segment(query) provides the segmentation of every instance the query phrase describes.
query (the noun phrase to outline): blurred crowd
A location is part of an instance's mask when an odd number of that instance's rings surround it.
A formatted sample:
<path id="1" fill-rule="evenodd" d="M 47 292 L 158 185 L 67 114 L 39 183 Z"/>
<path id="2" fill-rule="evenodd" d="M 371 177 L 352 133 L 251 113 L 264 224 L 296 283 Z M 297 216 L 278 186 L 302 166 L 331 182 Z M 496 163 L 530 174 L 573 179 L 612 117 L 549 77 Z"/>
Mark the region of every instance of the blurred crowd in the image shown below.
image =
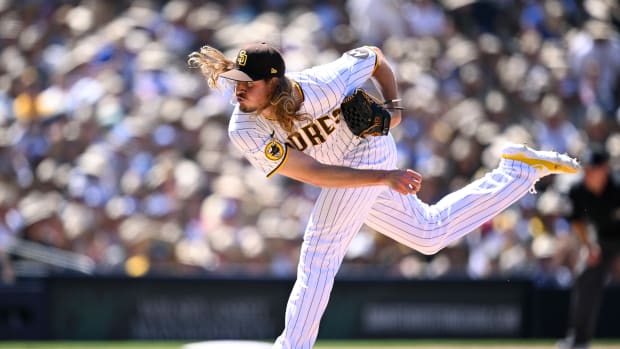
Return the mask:
<path id="1" fill-rule="evenodd" d="M 187 68 L 187 54 L 208 43 L 233 57 L 241 43 L 265 40 L 281 48 L 290 72 L 326 62 L 361 44 L 381 47 L 395 69 L 406 109 L 403 124 L 392 131 L 398 142 L 402 167 L 411 167 L 425 176 L 420 197 L 430 204 L 497 165 L 501 143 L 508 140 L 578 156 L 590 143 L 605 143 L 617 173 L 620 156 L 620 7 L 615 0 L 335 0 L 107 1 L 85 0 L 0 0 L 0 262 L 5 283 L 18 276 L 75 270 L 96 274 L 203 276 L 223 275 L 288 277 L 294 275 L 304 226 L 319 189 L 278 176 L 268 179 L 254 169 L 229 145 L 226 129 L 232 107 L 230 90 L 211 91 L 198 73 Z M 424 256 L 365 227 L 353 241 L 339 275 L 419 278 L 460 277 L 483 278 L 527 277 L 544 286 L 568 286 L 580 256 L 567 220 L 566 189 L 579 176 L 553 176 L 538 182 L 535 195 L 529 195 L 470 235 L 433 256 Z"/>

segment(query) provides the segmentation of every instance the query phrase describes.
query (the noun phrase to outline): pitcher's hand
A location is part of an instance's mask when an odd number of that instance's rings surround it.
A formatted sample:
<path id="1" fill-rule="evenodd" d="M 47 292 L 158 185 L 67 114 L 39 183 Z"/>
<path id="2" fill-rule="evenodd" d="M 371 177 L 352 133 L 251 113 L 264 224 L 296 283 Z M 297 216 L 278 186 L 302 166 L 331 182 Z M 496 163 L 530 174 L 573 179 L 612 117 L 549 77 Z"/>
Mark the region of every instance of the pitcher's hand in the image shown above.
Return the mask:
<path id="1" fill-rule="evenodd" d="M 421 189 L 422 179 L 422 175 L 410 169 L 405 170 L 397 170 L 389 171 L 384 180 L 385 184 L 394 190 L 400 193 L 406 195 L 411 194 L 415 194 Z"/>

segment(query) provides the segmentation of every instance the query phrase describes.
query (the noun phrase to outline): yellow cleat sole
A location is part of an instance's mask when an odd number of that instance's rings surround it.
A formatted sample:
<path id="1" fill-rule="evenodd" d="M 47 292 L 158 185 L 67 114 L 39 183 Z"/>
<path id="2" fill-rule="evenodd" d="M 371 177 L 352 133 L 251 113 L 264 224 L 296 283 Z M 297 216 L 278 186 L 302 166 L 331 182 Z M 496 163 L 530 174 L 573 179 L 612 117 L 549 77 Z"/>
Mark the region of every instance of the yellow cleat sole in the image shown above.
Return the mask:
<path id="1" fill-rule="evenodd" d="M 531 166 L 536 168 L 542 166 L 553 172 L 562 172 L 570 174 L 578 173 L 579 169 L 554 162 L 540 159 L 536 158 L 531 158 L 522 153 L 517 154 L 503 154 L 502 157 L 506 159 L 518 161 L 523 162 Z"/>

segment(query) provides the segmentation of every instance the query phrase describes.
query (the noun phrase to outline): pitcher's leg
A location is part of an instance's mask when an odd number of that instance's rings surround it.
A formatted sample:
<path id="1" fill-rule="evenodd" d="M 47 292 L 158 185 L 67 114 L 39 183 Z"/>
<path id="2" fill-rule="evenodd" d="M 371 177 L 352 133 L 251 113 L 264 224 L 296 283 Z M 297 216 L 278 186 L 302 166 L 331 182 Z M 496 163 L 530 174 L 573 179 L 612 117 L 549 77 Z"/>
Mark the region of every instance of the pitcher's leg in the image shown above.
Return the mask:
<path id="1" fill-rule="evenodd" d="M 379 187 L 366 187 L 368 188 L 344 189 L 330 188 L 322 190 L 314 209 L 305 232 L 300 255 L 296 281 L 288 301 L 285 317 L 285 327 L 283 332 L 276 341 L 274 348 L 283 349 L 311 349 L 317 338 L 320 320 L 326 308 L 335 277 L 349 244 L 362 225 L 372 204 L 381 191 L 386 189 Z"/>
<path id="2" fill-rule="evenodd" d="M 436 205 L 429 205 L 422 202 L 415 196 L 404 196 L 393 191 L 381 195 L 370 212 L 366 223 L 373 228 L 410 247 L 426 254 L 434 254 L 452 242 L 472 231 L 508 207 L 527 193 L 533 186 L 539 177 L 536 169 L 520 161 L 502 159 L 498 168 L 466 186 L 444 197 Z"/>

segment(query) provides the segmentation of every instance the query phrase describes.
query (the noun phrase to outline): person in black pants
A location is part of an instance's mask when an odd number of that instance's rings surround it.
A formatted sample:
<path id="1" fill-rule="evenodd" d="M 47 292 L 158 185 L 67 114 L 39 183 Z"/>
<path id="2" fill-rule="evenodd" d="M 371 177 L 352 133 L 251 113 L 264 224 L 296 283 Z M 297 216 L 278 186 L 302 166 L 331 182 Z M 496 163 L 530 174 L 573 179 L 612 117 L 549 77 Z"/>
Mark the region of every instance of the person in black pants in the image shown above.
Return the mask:
<path id="1" fill-rule="evenodd" d="M 582 268 L 576 279 L 571 293 L 569 326 L 566 337 L 558 343 L 558 348 L 567 349 L 588 348 L 591 340 L 595 334 L 601 301 L 606 279 L 613 261 L 620 252 L 620 176 L 611 170 L 608 153 L 603 146 L 592 145 L 581 159 L 584 169 L 583 179 L 575 184 L 569 191 L 569 197 L 573 208 L 572 212 L 568 218 L 582 245 L 587 252 Z M 596 234 L 591 234 L 588 228 L 590 225 Z"/>

